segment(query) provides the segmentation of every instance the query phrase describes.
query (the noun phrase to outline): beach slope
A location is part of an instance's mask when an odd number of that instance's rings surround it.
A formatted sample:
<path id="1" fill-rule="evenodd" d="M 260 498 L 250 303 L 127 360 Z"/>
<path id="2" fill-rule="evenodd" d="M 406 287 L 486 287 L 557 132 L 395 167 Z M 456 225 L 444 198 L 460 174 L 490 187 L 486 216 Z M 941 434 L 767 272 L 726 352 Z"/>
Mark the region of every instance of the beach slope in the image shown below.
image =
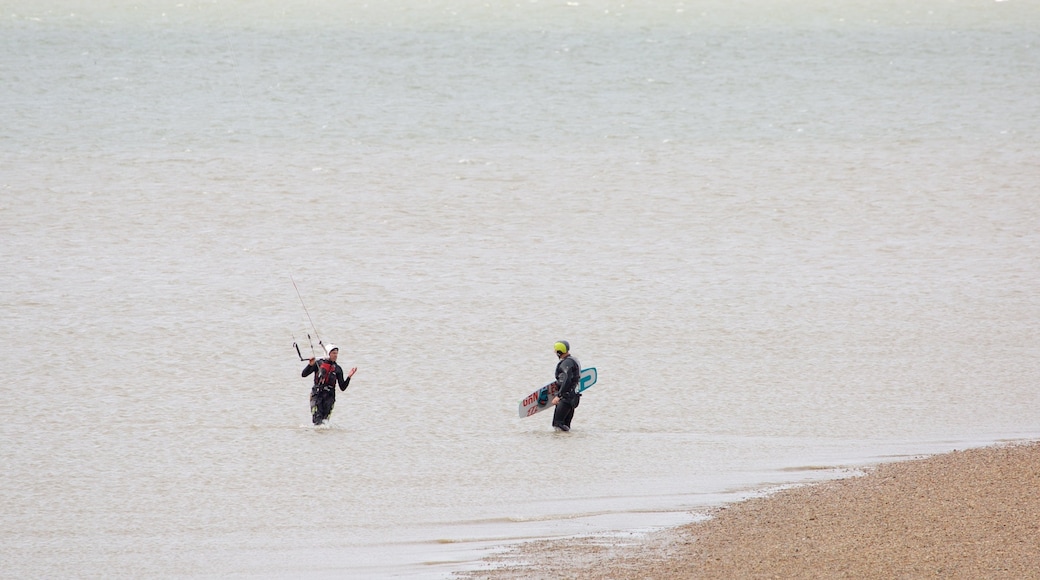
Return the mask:
<path id="1" fill-rule="evenodd" d="M 569 578 L 577 580 L 743 578 L 1040 578 L 1040 445 L 1036 442 L 956 451 L 926 458 L 879 465 L 860 476 L 792 488 L 716 509 L 707 520 L 657 534 L 635 543 L 593 538 L 532 542 L 490 560 L 484 569 L 459 575 L 464 577 L 497 580 L 544 578 Z"/>

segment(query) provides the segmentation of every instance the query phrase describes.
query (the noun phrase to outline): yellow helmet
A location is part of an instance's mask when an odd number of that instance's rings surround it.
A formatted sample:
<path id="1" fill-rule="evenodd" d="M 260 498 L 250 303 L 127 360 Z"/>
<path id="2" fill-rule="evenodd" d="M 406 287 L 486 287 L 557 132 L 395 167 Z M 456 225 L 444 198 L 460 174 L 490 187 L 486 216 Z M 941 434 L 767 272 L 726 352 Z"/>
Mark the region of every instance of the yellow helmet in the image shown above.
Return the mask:
<path id="1" fill-rule="evenodd" d="M 556 353 L 560 354 L 564 354 L 569 352 L 569 343 L 564 340 L 563 341 L 559 341 L 554 344 L 554 349 Z"/>

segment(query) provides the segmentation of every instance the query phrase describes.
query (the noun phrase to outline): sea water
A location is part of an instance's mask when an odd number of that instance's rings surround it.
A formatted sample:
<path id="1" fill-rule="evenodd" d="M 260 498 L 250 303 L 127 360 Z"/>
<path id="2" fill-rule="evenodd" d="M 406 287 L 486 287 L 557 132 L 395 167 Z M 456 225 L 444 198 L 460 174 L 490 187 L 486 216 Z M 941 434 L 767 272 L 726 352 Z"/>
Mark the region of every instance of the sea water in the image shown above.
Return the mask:
<path id="1" fill-rule="evenodd" d="M 862 464 L 1040 435 L 1040 10 L 1028 1 L 477 1 L 301 2 L 7 0 L 0 13 L 0 577 L 227 577 L 444 578 L 504 544 L 531 538 L 653 529 L 689 521 L 697 510 L 772 486 L 839 476 Z M 553 343 L 563 338 L 600 377 L 578 408 L 571 433 L 554 433 L 548 412 L 521 420 L 516 404 L 553 377 Z M 340 345 L 340 364 L 359 368 L 325 428 L 312 427 L 296 342 L 306 358 L 320 352 L 319 341 Z"/>

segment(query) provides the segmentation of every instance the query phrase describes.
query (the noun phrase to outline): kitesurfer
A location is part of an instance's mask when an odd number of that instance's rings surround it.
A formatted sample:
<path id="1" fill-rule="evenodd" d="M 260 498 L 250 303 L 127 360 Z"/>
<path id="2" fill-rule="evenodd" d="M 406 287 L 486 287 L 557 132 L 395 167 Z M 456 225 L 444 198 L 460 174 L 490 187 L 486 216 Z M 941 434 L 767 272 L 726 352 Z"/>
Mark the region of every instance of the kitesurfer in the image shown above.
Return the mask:
<path id="1" fill-rule="evenodd" d="M 314 383 L 311 391 L 310 400 L 313 425 L 319 425 L 327 421 L 334 407 L 336 394 L 335 389 L 337 383 L 341 391 L 345 391 L 349 385 L 350 379 L 358 369 L 354 367 L 344 376 L 343 368 L 337 362 L 339 348 L 334 345 L 326 345 L 326 350 L 329 357 L 318 360 L 312 357 L 300 375 L 305 378 L 314 372 Z"/>
<path id="2" fill-rule="evenodd" d="M 581 368 L 579 361 L 570 354 L 569 341 L 563 340 L 554 344 L 554 350 L 559 360 L 555 371 L 556 383 L 558 387 L 557 395 L 552 402 L 555 406 L 552 426 L 556 429 L 562 431 L 569 431 L 575 408 L 577 407 L 581 396 L 577 389 L 579 385 Z"/>

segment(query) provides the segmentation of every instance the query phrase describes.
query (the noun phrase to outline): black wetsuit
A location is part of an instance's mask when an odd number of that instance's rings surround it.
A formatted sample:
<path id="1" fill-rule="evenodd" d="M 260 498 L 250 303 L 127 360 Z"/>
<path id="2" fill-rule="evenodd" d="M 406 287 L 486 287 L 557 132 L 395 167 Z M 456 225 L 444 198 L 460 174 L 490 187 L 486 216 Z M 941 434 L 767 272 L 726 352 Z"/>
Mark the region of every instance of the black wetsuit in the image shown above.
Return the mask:
<path id="1" fill-rule="evenodd" d="M 343 369 L 338 364 L 327 359 L 320 359 L 313 365 L 308 364 L 303 370 L 301 376 L 306 377 L 314 372 L 315 376 L 310 398 L 313 425 L 318 425 L 328 419 L 333 409 L 335 402 L 335 388 L 338 382 L 341 391 L 345 391 L 350 381 L 350 377 L 344 378 Z"/>
<path id="2" fill-rule="evenodd" d="M 561 359 L 555 370 L 556 381 L 559 386 L 558 396 L 560 400 L 555 409 L 552 426 L 565 431 L 570 431 L 570 424 L 580 395 L 577 391 L 580 379 L 580 362 L 572 356 Z"/>

